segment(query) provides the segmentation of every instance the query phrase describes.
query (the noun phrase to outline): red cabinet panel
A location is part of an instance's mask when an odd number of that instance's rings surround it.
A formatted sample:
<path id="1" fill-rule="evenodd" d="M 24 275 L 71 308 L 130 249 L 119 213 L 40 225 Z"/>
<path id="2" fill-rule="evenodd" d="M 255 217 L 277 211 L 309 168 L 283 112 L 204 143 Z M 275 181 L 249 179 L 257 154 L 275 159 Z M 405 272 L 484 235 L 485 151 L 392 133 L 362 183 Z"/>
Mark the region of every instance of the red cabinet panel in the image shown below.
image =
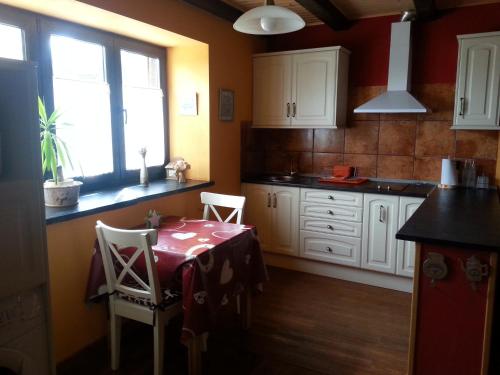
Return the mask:
<path id="1" fill-rule="evenodd" d="M 495 267 L 490 267 L 490 277 L 486 277 L 473 288 L 467 279 L 462 267 L 468 258 L 473 255 L 480 259 L 481 263 L 489 264 L 494 259 L 489 252 L 422 244 L 420 248 L 419 266 L 419 273 L 416 279 L 416 295 L 413 302 L 417 304 L 414 320 L 413 375 L 482 375 L 483 362 L 487 362 L 487 354 L 489 343 L 489 338 L 485 341 L 485 327 L 489 327 L 491 307 L 493 296 L 489 296 L 494 290 L 493 286 L 495 281 Z M 430 252 L 438 253 L 444 255 L 448 270 L 447 276 L 442 280 L 436 280 L 433 286 L 430 278 L 424 275 L 422 271 L 424 262 Z"/>

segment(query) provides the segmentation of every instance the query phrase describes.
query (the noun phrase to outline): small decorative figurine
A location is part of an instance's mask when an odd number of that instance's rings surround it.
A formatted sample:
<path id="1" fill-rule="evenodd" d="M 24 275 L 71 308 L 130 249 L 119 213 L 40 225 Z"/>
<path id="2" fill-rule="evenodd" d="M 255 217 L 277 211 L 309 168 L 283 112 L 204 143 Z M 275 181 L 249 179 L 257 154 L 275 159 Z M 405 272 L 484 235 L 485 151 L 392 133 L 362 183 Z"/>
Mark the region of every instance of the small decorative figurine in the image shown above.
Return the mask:
<path id="1" fill-rule="evenodd" d="M 145 158 L 146 157 L 147 149 L 144 147 L 139 150 L 139 154 L 141 155 L 143 160 L 142 165 L 140 171 L 140 184 L 144 186 L 148 186 L 149 184 L 148 170 L 147 170 Z"/>
<path id="2" fill-rule="evenodd" d="M 174 167 L 175 171 L 177 177 L 177 181 L 180 183 L 186 182 L 185 174 L 184 174 L 187 169 L 190 169 L 190 166 L 184 159 L 180 159 L 174 162 L 173 169 Z"/>
<path id="3" fill-rule="evenodd" d="M 147 228 L 151 229 L 154 228 L 158 228 L 160 225 L 161 220 L 161 216 L 160 213 L 156 212 L 156 210 L 152 210 L 150 209 L 147 214 L 146 218 L 145 219 L 147 227 Z"/>

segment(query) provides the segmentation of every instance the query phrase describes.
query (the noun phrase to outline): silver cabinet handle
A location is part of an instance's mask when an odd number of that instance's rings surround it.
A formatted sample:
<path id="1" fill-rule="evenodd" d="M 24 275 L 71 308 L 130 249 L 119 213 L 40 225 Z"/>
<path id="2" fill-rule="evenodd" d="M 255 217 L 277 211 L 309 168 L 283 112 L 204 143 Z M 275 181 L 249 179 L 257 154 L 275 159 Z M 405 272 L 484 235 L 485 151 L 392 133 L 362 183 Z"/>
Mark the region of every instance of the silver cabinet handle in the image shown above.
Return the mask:
<path id="1" fill-rule="evenodd" d="M 288 119 L 290 116 L 290 103 L 286 103 L 286 115 Z"/>
<path id="2" fill-rule="evenodd" d="M 332 253 L 333 251 L 334 250 L 330 247 L 328 247 L 326 248 L 328 252 Z"/>
<path id="3" fill-rule="evenodd" d="M 327 225 L 327 229 L 332 230 L 333 232 L 334 228 L 332 225 L 331 225 Z"/>
<path id="4" fill-rule="evenodd" d="M 273 208 L 276 208 L 277 206 L 277 197 L 275 192 L 273 195 Z"/>
<path id="5" fill-rule="evenodd" d="M 382 204 L 379 208 L 379 222 L 383 223 L 384 221 L 384 207 Z"/>
<path id="6" fill-rule="evenodd" d="M 293 108 L 293 112 L 292 117 L 296 117 L 296 104 L 295 102 L 292 104 Z"/>
<path id="7" fill-rule="evenodd" d="M 270 208 L 271 206 L 271 194 L 269 193 L 267 193 L 267 207 Z"/>
<path id="8" fill-rule="evenodd" d="M 328 195 L 328 199 L 332 200 L 336 200 L 335 199 L 333 195 Z"/>
<path id="9" fill-rule="evenodd" d="M 327 213 L 331 215 L 334 215 L 334 212 L 332 210 L 328 210 Z"/>
<path id="10" fill-rule="evenodd" d="M 465 98 L 463 97 L 461 97 L 460 100 L 460 111 L 459 115 L 463 117 L 464 117 L 465 102 Z"/>

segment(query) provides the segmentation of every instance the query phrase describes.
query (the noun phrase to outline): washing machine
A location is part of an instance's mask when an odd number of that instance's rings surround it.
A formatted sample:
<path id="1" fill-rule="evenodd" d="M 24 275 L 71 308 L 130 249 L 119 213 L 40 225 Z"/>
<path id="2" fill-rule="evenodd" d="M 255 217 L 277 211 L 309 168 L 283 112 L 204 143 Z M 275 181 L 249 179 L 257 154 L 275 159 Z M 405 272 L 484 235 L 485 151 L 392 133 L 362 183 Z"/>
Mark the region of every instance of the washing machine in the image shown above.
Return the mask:
<path id="1" fill-rule="evenodd" d="M 49 375 L 48 341 L 46 322 L 46 314 L 44 304 L 43 288 L 38 288 L 31 291 L 17 294 L 0 300 L 0 374 L 31 375 Z"/>

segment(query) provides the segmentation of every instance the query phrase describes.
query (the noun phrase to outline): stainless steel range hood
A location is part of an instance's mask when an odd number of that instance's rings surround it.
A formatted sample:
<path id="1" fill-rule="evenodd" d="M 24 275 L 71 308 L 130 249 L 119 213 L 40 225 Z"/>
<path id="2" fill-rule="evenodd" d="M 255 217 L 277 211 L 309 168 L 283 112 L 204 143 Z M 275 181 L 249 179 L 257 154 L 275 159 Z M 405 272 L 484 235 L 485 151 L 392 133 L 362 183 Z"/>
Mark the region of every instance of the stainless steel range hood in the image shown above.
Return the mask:
<path id="1" fill-rule="evenodd" d="M 354 109 L 354 113 L 425 113 L 429 110 L 410 94 L 411 78 L 411 21 L 392 23 L 391 32 L 390 57 L 387 92 L 383 93 L 360 106 Z"/>

